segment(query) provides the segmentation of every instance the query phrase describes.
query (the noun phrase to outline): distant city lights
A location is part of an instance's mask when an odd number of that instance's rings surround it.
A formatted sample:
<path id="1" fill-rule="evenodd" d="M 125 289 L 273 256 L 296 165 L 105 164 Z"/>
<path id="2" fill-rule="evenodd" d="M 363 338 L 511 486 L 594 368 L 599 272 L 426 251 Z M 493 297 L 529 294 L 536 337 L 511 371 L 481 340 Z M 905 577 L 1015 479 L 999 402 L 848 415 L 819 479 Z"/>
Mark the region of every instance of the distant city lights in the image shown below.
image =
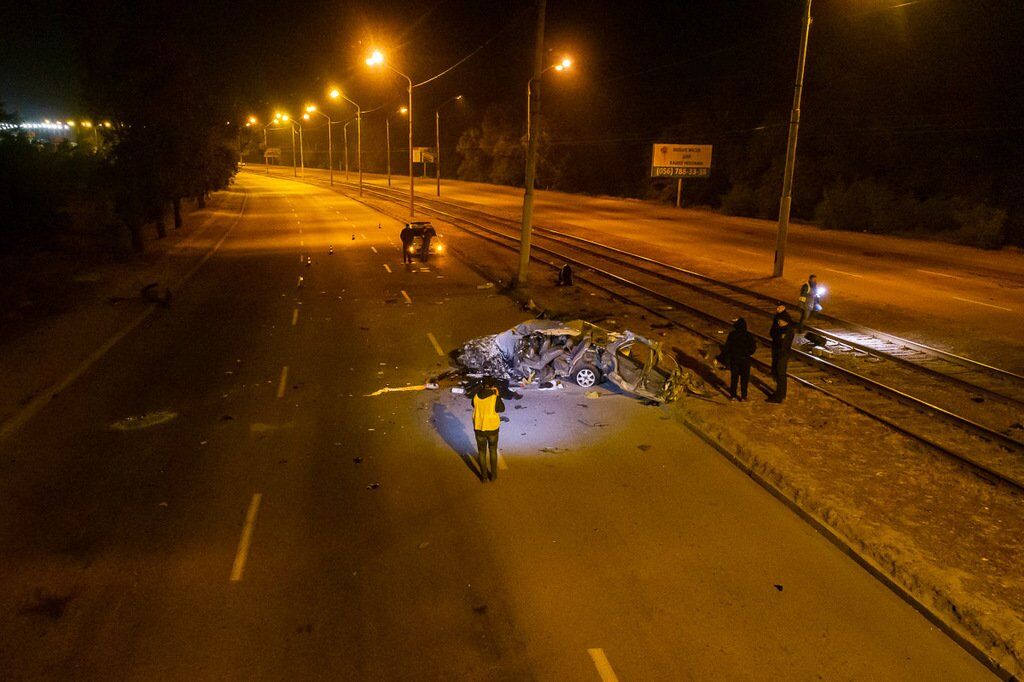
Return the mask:
<path id="1" fill-rule="evenodd" d="M 49 118 L 42 121 L 29 121 L 18 123 L 0 122 L 0 131 L 13 131 L 17 130 L 34 131 L 70 131 L 80 126 L 84 128 L 101 127 L 112 128 L 113 124 L 109 121 L 94 124 L 89 121 L 78 121 L 71 119 L 64 121 L 51 121 Z"/>

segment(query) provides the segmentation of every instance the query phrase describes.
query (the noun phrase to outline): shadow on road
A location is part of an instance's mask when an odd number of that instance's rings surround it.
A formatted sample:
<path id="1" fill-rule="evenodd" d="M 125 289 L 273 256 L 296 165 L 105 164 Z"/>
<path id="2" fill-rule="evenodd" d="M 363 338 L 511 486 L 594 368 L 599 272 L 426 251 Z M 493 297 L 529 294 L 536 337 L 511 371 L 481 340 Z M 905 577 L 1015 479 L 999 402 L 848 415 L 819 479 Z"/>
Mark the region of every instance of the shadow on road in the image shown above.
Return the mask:
<path id="1" fill-rule="evenodd" d="M 483 480 L 475 463 L 476 445 L 468 419 L 459 419 L 443 403 L 435 402 L 432 408 L 432 422 L 436 430 L 445 442 L 462 460 L 478 479 Z"/>

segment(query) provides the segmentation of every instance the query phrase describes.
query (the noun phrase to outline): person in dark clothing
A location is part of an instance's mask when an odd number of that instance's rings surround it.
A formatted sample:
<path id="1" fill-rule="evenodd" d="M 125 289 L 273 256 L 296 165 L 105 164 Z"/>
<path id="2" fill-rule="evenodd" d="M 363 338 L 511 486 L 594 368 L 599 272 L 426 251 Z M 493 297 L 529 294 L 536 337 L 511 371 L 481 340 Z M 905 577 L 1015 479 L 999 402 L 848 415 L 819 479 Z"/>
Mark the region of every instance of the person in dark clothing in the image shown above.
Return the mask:
<path id="1" fill-rule="evenodd" d="M 744 318 L 740 317 L 734 321 L 734 329 L 729 334 L 719 357 L 720 361 L 730 369 L 730 395 L 732 399 L 745 401 L 747 397 L 751 364 L 751 359 L 756 349 L 756 338 L 748 331 L 746 322 Z M 737 388 L 738 384 L 740 389 L 739 395 L 737 395 Z"/>
<path id="2" fill-rule="evenodd" d="M 788 364 L 795 332 L 795 326 L 791 317 L 783 310 L 775 315 L 770 332 L 772 360 L 771 370 L 776 383 L 776 390 L 767 402 L 782 403 L 785 399 L 787 392 L 787 380 Z"/>
<path id="3" fill-rule="evenodd" d="M 404 264 L 412 262 L 412 254 L 410 250 L 412 245 L 413 237 L 413 231 L 407 223 L 400 232 L 400 237 L 402 245 L 403 261 Z"/>
<path id="4" fill-rule="evenodd" d="M 423 262 L 427 262 L 429 257 L 431 240 L 436 236 L 436 232 L 431 225 L 427 225 L 424 229 L 421 237 L 422 241 L 422 248 L 421 257 Z"/>
<path id="5" fill-rule="evenodd" d="M 557 286 L 573 286 L 573 272 L 571 266 L 567 263 L 560 269 L 557 281 Z"/>

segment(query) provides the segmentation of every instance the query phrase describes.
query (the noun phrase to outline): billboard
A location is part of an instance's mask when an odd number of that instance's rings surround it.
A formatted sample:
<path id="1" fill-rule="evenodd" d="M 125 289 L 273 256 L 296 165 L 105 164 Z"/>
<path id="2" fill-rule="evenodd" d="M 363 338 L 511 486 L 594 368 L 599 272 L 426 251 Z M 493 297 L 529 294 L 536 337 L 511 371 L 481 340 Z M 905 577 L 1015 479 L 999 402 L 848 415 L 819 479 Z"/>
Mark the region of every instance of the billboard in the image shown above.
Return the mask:
<path id="1" fill-rule="evenodd" d="M 665 143 L 655 143 L 652 150 L 651 178 L 709 177 L 712 157 L 712 145 L 696 145 Z"/>

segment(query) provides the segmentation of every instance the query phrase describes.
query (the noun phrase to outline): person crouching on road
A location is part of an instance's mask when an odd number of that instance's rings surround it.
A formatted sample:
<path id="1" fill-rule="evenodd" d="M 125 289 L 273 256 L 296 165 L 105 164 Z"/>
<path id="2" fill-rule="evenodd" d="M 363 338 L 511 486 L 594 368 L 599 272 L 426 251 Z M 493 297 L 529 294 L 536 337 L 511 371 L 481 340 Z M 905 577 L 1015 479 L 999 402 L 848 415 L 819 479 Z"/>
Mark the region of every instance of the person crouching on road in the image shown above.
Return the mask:
<path id="1" fill-rule="evenodd" d="M 472 398 L 473 408 L 473 426 L 478 452 L 478 463 L 482 481 L 494 481 L 497 477 L 497 453 L 500 422 L 499 414 L 505 411 L 505 407 L 500 397 L 498 389 L 492 385 L 485 384 L 476 391 Z"/>
<path id="2" fill-rule="evenodd" d="M 787 392 L 787 380 L 788 364 L 795 332 L 795 326 L 784 306 L 780 304 L 775 316 L 770 330 L 772 361 L 771 370 L 776 382 L 776 388 L 774 393 L 767 401 L 773 403 L 782 403 L 785 399 Z"/>
<path id="3" fill-rule="evenodd" d="M 734 328 L 729 334 L 719 357 L 720 362 L 728 367 L 730 372 L 730 399 L 743 401 L 747 399 L 751 365 L 751 359 L 756 349 L 756 338 L 748 331 L 746 322 L 743 317 L 738 317 L 733 324 Z M 737 389 L 738 384 L 741 392 L 737 396 Z"/>
<path id="4" fill-rule="evenodd" d="M 403 264 L 411 264 L 413 259 L 411 251 L 413 239 L 413 231 L 407 223 L 400 232 L 400 238 L 402 246 Z"/>

